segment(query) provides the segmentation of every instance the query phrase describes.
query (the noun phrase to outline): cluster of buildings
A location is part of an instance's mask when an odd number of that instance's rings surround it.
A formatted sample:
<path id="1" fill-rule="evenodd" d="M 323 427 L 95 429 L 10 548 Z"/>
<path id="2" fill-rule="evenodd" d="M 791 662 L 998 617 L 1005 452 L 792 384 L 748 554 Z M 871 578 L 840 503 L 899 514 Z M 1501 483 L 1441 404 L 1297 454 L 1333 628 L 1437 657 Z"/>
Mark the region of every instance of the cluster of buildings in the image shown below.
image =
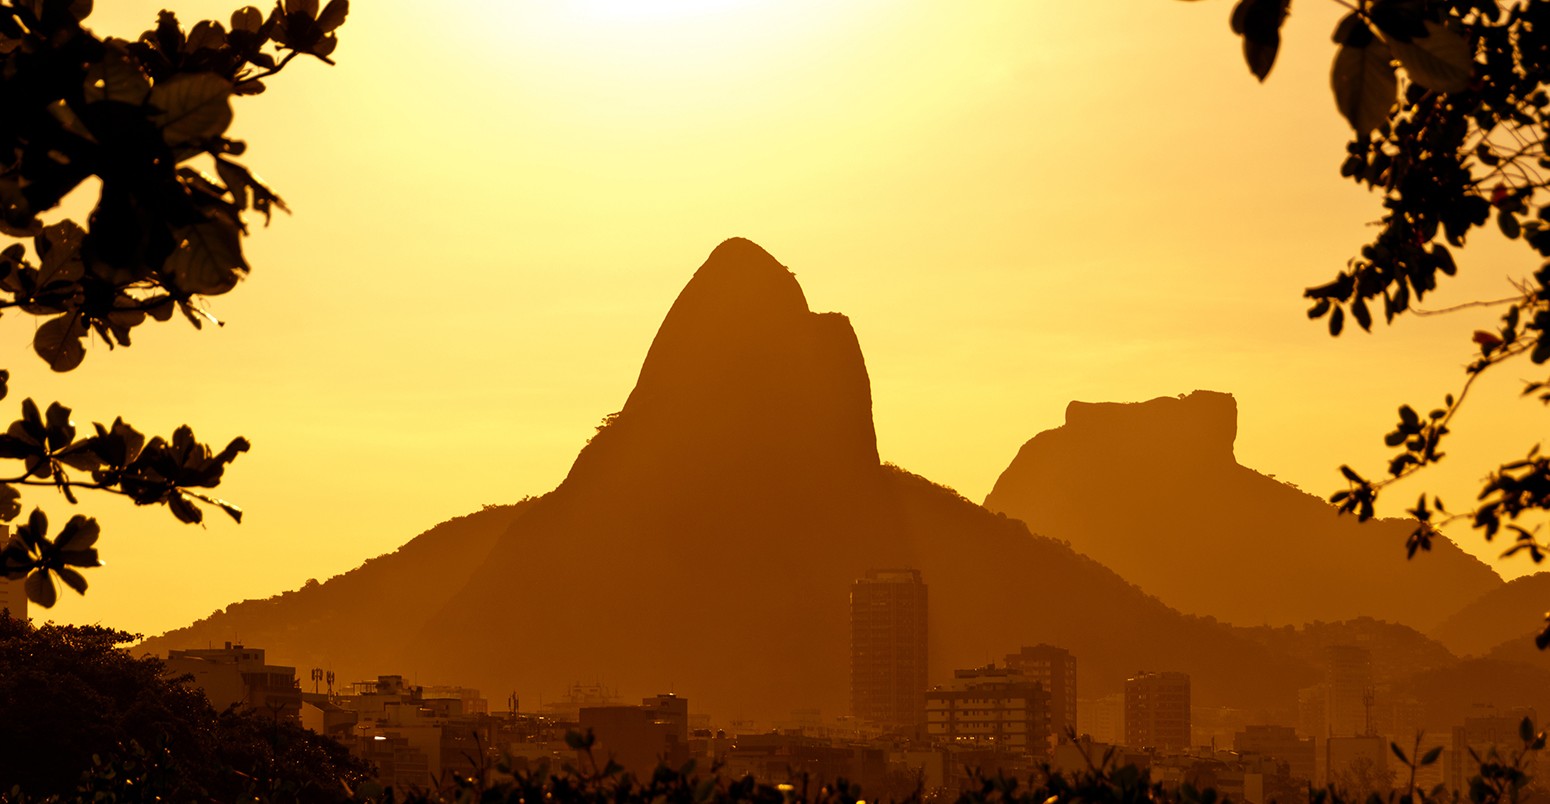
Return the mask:
<path id="1" fill-rule="evenodd" d="M 313 692 L 304 692 L 292 667 L 267 665 L 263 650 L 236 645 L 170 653 L 168 672 L 193 678 L 217 708 L 240 706 L 326 734 L 377 766 L 382 781 L 401 787 L 431 787 L 453 774 L 487 774 L 503 757 L 519 767 L 615 763 L 641 774 L 658 765 L 720 767 L 722 773 L 782 783 L 801 773 L 815 779 L 845 778 L 860 784 L 870 798 L 904 797 L 919 789 L 955 791 L 971 783 L 968 769 L 1024 776 L 1047 764 L 1070 773 L 1110 761 L 1147 768 L 1155 782 L 1206 787 L 1248 804 L 1303 798 L 1309 786 L 1329 783 L 1380 793 L 1409 779 L 1388 749 L 1390 733 L 1409 750 L 1421 712 L 1406 704 L 1378 706 L 1369 651 L 1352 645 L 1328 649 L 1324 681 L 1302 692 L 1297 724 L 1221 720 L 1217 711 L 1193 706 L 1189 675 L 1167 670 L 1138 672 L 1125 681 L 1122 694 L 1079 699 L 1076 656 L 1056 645 L 1018 646 L 998 664 L 959 669 L 939 684 L 929 683 L 928 588 L 917 570 L 870 571 L 850 588 L 850 714 L 826 720 L 816 710 L 798 711 L 785 723 L 712 723 L 710 715 L 692 712 L 688 699 L 667 693 L 629 704 L 601 685 L 576 685 L 560 700 L 523 713 L 514 694 L 498 712 L 476 691 L 458 687 L 420 687 L 392 674 L 334 689 L 333 674 L 312 670 Z M 1463 789 L 1476 767 L 1471 755 L 1515 744 L 1523 712 L 1481 711 L 1448 733 L 1424 738 L 1418 754 L 1441 747 L 1439 760 L 1418 770 L 1417 784 Z M 590 750 L 579 751 L 566 735 L 591 732 Z"/>
<path id="2" fill-rule="evenodd" d="M 1069 772 L 1101 764 L 1104 757 L 1150 769 L 1154 781 L 1209 786 L 1237 801 L 1257 802 L 1305 797 L 1309 785 L 1336 784 L 1364 796 L 1408 783 L 1411 770 L 1390 751 L 1391 740 L 1416 758 L 1437 750 L 1436 762 L 1415 768 L 1415 784 L 1428 791 L 1437 785 L 1463 791 L 1479 766 L 1476 757 L 1521 745 L 1517 730 L 1524 717 L 1535 718 L 1532 710 L 1499 711 L 1484 706 L 1450 730 L 1427 735 L 1422 729 L 1424 704 L 1375 685 L 1370 651 L 1358 645 L 1334 645 L 1325 649 L 1323 682 L 1301 691 L 1296 724 L 1256 722 L 1254 714 L 1192 706 L 1189 675 L 1174 671 L 1141 671 L 1125 680 L 1123 692 L 1085 701 L 1078 713 L 1076 659 L 1062 648 L 1041 644 L 1006 655 L 1004 664 L 956 670 L 948 683 L 927 686 L 927 589 L 919 573 L 912 570 L 873 571 L 853 584 L 851 596 L 852 654 L 852 708 L 857 717 L 899 734 L 913 732 L 925 745 L 980 760 L 985 768 L 1021 769 L 1045 763 Z M 1530 774 L 1550 778 L 1550 764 L 1540 752 Z M 1196 725 L 1196 713 L 1207 716 L 1210 724 Z"/>

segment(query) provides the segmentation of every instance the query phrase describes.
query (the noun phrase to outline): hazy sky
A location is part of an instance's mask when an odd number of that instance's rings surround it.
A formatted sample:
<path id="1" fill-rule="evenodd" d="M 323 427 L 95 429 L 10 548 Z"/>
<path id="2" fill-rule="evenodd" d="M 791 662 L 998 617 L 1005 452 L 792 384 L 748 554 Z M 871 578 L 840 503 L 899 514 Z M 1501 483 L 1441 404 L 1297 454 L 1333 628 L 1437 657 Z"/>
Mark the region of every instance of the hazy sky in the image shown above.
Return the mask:
<path id="1" fill-rule="evenodd" d="M 11 414 L 23 394 L 74 405 L 80 424 L 121 414 L 144 430 L 167 433 L 185 421 L 211 442 L 246 434 L 253 442 L 219 491 L 248 509 L 240 527 L 214 515 L 205 530 L 110 498 L 81 506 L 104 519 L 103 560 L 84 599 L 68 593 L 48 617 L 160 633 L 243 598 L 264 597 L 342 572 L 447 518 L 553 489 L 601 417 L 621 407 L 657 327 L 680 288 L 717 242 L 749 236 L 797 273 L 813 309 L 848 314 L 867 356 L 881 456 L 980 500 L 1026 438 L 1062 422 L 1067 401 L 1134 401 L 1206 388 L 1239 398 L 1239 462 L 1324 495 L 1336 488 L 1341 461 L 1377 474 L 1398 403 L 1431 406 L 1459 384 L 1471 330 L 1492 316 L 1431 318 L 1334 340 L 1303 316 L 1302 288 L 1331 278 L 1372 231 L 1378 199 L 1337 176 L 1347 130 L 1328 94 L 1335 3 L 1300 3 L 1268 84 L 1253 81 L 1226 23 L 1231 3 L 869 0 L 451 0 L 441 3 L 356 0 L 332 67 L 299 59 L 259 97 L 238 100 L 235 133 L 251 143 L 246 160 L 295 210 L 249 240 L 252 277 L 212 306 L 226 328 L 197 333 L 180 321 L 136 330 L 134 348 L 109 353 L 98 344 L 80 370 L 56 378 L 27 349 L 36 320 L 17 313 L 0 324 L 13 353 Z M 1482 387 L 1434 484 L 1462 506 L 1501 452 L 1520 453 L 1544 433 L 1544 410 L 1514 399 L 1523 366 Z M 1495 295 L 1536 264 L 1526 250 L 1490 234 L 1470 245 L 1457 280 L 1431 306 Z M 88 24 L 100 33 L 132 37 L 151 24 L 162 2 L 102 1 Z M 230 3 L 188 0 L 176 8 L 184 22 L 229 15 Z M 1463 547 L 1488 556 L 1500 550 L 1461 528 Z M 48 491 L 36 495 L 60 518 L 69 507 Z M 1516 561 L 1498 566 L 1509 578 L 1531 567 Z M 1396 491 L 1391 502 L 1414 502 L 1415 486 Z"/>

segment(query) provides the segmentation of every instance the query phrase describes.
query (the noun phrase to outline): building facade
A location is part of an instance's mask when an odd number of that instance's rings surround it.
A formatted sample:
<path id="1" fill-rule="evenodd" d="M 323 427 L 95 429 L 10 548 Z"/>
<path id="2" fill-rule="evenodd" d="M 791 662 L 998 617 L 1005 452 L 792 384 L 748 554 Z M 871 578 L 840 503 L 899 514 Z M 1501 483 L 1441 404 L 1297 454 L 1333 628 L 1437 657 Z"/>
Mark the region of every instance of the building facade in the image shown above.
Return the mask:
<path id="1" fill-rule="evenodd" d="M 294 667 L 266 665 L 264 650 L 227 642 L 223 649 L 171 650 L 165 663 L 168 674 L 175 677 L 186 675 L 192 676 L 192 683 L 202 689 L 214 708 L 221 710 L 234 705 L 246 707 L 277 719 L 299 722 L 301 707 L 301 692 Z"/>
<path id="2" fill-rule="evenodd" d="M 1329 737 L 1367 736 L 1374 734 L 1373 721 L 1374 689 L 1370 651 L 1360 647 L 1347 645 L 1328 646 L 1325 653 L 1326 665 L 1325 683 L 1326 705 L 1325 725 Z"/>
<path id="3" fill-rule="evenodd" d="M 28 619 L 27 609 L 28 603 L 24 586 L 24 578 L 8 579 L 0 575 L 0 611 L 8 612 L 12 619 L 24 621 Z M 10 537 L 10 527 L 6 525 L 0 525 L 0 547 L 4 547 Z"/>
<path id="4" fill-rule="evenodd" d="M 1069 730 L 1074 730 L 1078 727 L 1076 660 L 1066 649 L 1045 644 L 1030 647 L 1024 646 L 1019 652 L 1006 656 L 1006 667 L 1019 671 L 1042 685 L 1049 697 L 1049 731 L 1057 741 L 1066 739 Z"/>
<path id="5" fill-rule="evenodd" d="M 1187 751 L 1191 744 L 1191 700 L 1189 675 L 1181 672 L 1142 672 L 1126 680 L 1125 686 L 1125 720 L 1126 744 L 1135 748 L 1153 748 L 1166 751 Z"/>
<path id="6" fill-rule="evenodd" d="M 1289 726 L 1269 725 L 1251 725 L 1234 735 L 1233 750 L 1239 754 L 1264 756 L 1285 765 L 1291 778 L 1309 785 L 1316 780 L 1317 756 L 1315 740 L 1311 737 L 1299 737 L 1295 729 Z"/>
<path id="7" fill-rule="evenodd" d="M 593 752 L 598 756 L 609 757 L 626 769 L 646 777 L 662 762 L 673 768 L 681 768 L 690 758 L 688 701 L 671 693 L 644 699 L 640 706 L 617 705 L 581 708 L 579 714 L 580 730 L 593 733 L 598 741 Z"/>
<path id="8" fill-rule="evenodd" d="M 0 611 L 6 611 L 12 619 L 24 621 L 28 619 L 27 607 L 28 603 L 25 592 L 23 579 L 9 580 L 0 576 Z"/>
<path id="9" fill-rule="evenodd" d="M 917 728 L 922 720 L 922 695 L 927 689 L 927 588 L 917 570 L 874 570 L 852 584 L 850 597 L 852 714 L 861 720 L 893 728 Z"/>
<path id="10" fill-rule="evenodd" d="M 933 688 L 924 694 L 925 732 L 928 739 L 953 745 L 993 748 L 1043 755 L 1050 746 L 1049 715 L 1049 696 L 1039 682 L 1017 670 L 990 665 L 982 668 L 956 671 L 952 684 Z"/>

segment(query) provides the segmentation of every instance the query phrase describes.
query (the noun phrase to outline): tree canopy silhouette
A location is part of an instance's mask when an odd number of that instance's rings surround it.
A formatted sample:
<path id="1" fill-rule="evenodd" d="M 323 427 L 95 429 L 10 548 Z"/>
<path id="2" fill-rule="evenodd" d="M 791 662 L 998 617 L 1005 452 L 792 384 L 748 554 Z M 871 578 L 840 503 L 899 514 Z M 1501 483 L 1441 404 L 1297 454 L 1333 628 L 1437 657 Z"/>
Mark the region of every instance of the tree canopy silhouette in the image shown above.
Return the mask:
<path id="1" fill-rule="evenodd" d="M 253 709 L 216 712 L 199 689 L 170 676 L 158 658 L 135 658 L 119 646 L 138 640 L 139 636 L 94 626 L 31 625 L 0 614 L 0 706 L 6 713 L 8 727 L 0 732 L 0 799 L 22 801 L 56 795 L 68 800 L 174 800 L 178 801 L 293 800 L 308 801 L 347 800 L 344 784 L 354 785 L 367 777 L 370 769 L 333 740 Z"/>
<path id="2" fill-rule="evenodd" d="M 1354 129 L 1340 174 L 1379 193 L 1384 211 L 1375 237 L 1330 282 L 1305 289 L 1311 319 L 1324 319 L 1331 335 L 1340 336 L 1348 319 L 1369 331 L 1379 310 L 1385 323 L 1405 314 L 1429 314 L 1414 307 L 1458 269 L 1452 251 L 1463 247 L 1473 231 L 1493 221 L 1503 236 L 1523 243 L 1539 266 L 1526 272 L 1505 297 L 1467 304 L 1502 309 L 1499 327 L 1470 333 L 1469 360 L 1460 386 L 1435 405 L 1403 405 L 1383 443 L 1396 450 L 1381 477 L 1373 478 L 1342 465 L 1347 487 L 1331 497 L 1342 511 L 1369 519 L 1380 490 L 1441 460 L 1449 425 L 1481 375 L 1509 361 L 1544 366 L 1550 356 L 1550 223 L 1545 137 L 1550 128 L 1550 0 L 1531 0 L 1502 4 L 1493 0 L 1335 0 L 1350 9 L 1334 30 L 1335 55 L 1330 78 L 1336 107 Z M 1409 556 L 1428 549 L 1440 523 L 1466 519 L 1489 540 L 1506 532 L 1514 541 L 1503 555 L 1524 553 L 1539 564 L 1550 550 L 1522 517 L 1550 509 L 1550 459 L 1534 444 L 1490 473 L 1470 510 L 1449 509 L 1437 495 L 1423 493 L 1409 513 L 1418 521 L 1407 546 Z M 1252 74 L 1264 81 L 1274 65 L 1291 0 L 1240 0 L 1231 11 L 1230 26 L 1242 39 L 1245 59 Z M 1525 382 L 1522 393 L 1550 405 L 1550 379 Z M 1541 649 L 1550 643 L 1549 628 L 1538 638 Z"/>
<path id="3" fill-rule="evenodd" d="M 92 0 L 0 0 L 0 234 L 15 241 L 0 250 L 0 311 L 16 310 L 39 318 L 33 349 L 57 373 L 81 366 L 93 334 L 110 348 L 129 346 L 134 328 L 180 314 L 196 327 L 218 322 L 201 304 L 200 298 L 227 293 L 250 270 L 241 250 L 249 211 L 269 219 L 274 209 L 287 210 L 281 198 L 238 161 L 246 143 L 228 137 L 234 97 L 260 94 L 267 79 L 304 54 L 329 63 L 349 0 L 283 0 L 267 16 L 251 5 L 233 12 L 227 25 L 207 19 L 185 30 L 172 12 L 162 11 L 154 27 L 134 41 L 99 37 L 81 25 L 92 11 Z M 0 438 L 0 458 L 20 462 L 19 473 L 0 472 L 0 523 L 22 515 L 19 486 L 55 486 L 71 504 L 80 488 L 123 495 L 139 505 L 164 505 L 183 523 L 202 522 L 202 502 L 241 520 L 240 507 L 211 495 L 229 464 L 250 445 L 240 436 L 216 451 L 183 425 L 170 438 L 146 436 L 120 418 L 79 433 L 70 408 L 55 401 L 43 410 L 30 397 Z M 0 572 L 12 580 L 25 578 L 28 598 L 46 607 L 56 601 L 55 577 L 82 594 L 88 585 L 78 568 L 98 566 L 96 520 L 76 514 L 51 536 L 47 516 L 36 508 L 0 552 Z M 68 219 L 46 224 L 42 217 L 95 176 L 97 200 L 84 224 Z M 0 370 L 0 399 L 6 395 L 9 371 Z"/>

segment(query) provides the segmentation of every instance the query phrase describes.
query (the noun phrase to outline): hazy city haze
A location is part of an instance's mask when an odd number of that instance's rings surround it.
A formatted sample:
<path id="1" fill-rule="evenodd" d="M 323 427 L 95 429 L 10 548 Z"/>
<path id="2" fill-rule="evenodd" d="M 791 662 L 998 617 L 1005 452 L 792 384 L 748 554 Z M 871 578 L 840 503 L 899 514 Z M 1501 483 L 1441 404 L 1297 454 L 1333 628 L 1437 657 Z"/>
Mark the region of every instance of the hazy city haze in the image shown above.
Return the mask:
<path id="1" fill-rule="evenodd" d="M 0 232 L 0 305 L 35 319 L 30 360 L 0 374 L 0 395 L 22 409 L 0 446 L 22 474 L 0 479 L 0 788 L 15 796 L 232 800 L 783 801 L 792 804 L 1111 801 L 1376 802 L 1501 804 L 1550 796 L 1550 637 L 1538 521 L 1550 508 L 1550 462 L 1535 444 L 1550 386 L 1488 368 L 1550 365 L 1550 262 L 1526 279 L 1491 280 L 1491 265 L 1523 270 L 1495 235 L 1550 259 L 1550 204 L 1535 206 L 1550 123 L 1550 1 L 1372 0 L 1307 16 L 1336 40 L 1284 25 L 1291 0 L 1236 0 L 1221 53 L 1180 19 L 1201 4 L 1052 8 L 1004 1 L 951 10 L 909 0 L 578 0 L 350 8 L 349 0 L 280 0 L 267 12 L 195 0 L 175 13 L 73 0 L 0 0 Z M 292 96 L 268 91 L 291 63 L 315 68 Z M 1327 187 L 1336 172 L 1373 192 L 1365 199 Z M 156 327 L 181 310 L 196 332 Z"/>

